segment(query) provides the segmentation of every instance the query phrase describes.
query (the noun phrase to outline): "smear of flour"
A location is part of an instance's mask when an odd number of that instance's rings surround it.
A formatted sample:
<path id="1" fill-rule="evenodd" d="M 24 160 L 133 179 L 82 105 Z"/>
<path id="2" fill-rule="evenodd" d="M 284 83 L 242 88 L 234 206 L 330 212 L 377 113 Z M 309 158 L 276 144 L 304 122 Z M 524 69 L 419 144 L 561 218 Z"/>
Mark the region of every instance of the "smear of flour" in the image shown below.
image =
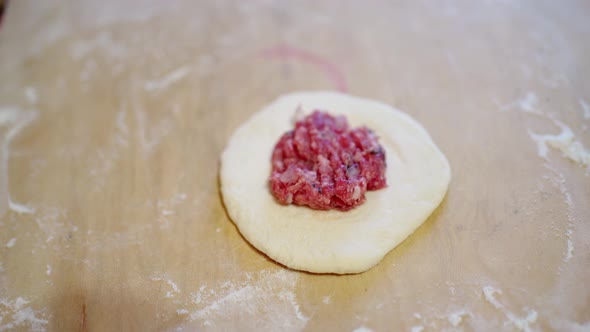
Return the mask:
<path id="1" fill-rule="evenodd" d="M 573 131 L 568 126 L 557 120 L 553 120 L 556 125 L 562 129 L 560 133 L 556 135 L 544 134 L 546 135 L 537 134 L 529 130 L 528 133 L 532 140 L 536 143 L 537 147 L 538 155 L 542 158 L 547 160 L 549 147 L 559 150 L 567 158 L 582 166 L 590 167 L 590 151 L 586 149 L 580 141 L 576 140 Z"/>
<path id="2" fill-rule="evenodd" d="M 590 119 L 590 107 L 584 99 L 579 99 L 579 103 L 582 108 L 583 114 L 584 119 Z"/>
<path id="3" fill-rule="evenodd" d="M 37 117 L 37 112 L 33 111 L 25 112 L 13 107 L 8 107 L 4 108 L 0 108 L 0 127 L 10 126 L 4 135 L 0 151 L 0 216 L 3 216 L 7 210 L 11 210 L 17 213 L 33 213 L 34 209 L 26 205 L 14 202 L 11 197 L 9 189 L 9 184 L 8 163 L 10 155 L 10 145 L 13 139 L 27 126 Z"/>
<path id="4" fill-rule="evenodd" d="M 152 92 L 158 90 L 163 90 L 167 88 L 171 85 L 179 81 L 189 74 L 191 70 L 189 67 L 180 67 L 161 78 L 153 80 L 146 81 L 144 85 L 144 90 Z"/>
<path id="5" fill-rule="evenodd" d="M 27 329 L 31 331 L 45 331 L 48 321 L 42 312 L 33 310 L 29 305 L 28 307 L 29 301 L 19 296 L 18 298 L 11 300 L 0 298 L 0 331 L 3 331 Z"/>
<path id="6" fill-rule="evenodd" d="M 16 238 L 12 238 L 6 243 L 6 247 L 11 248 L 15 245 L 16 241 Z"/>
<path id="7" fill-rule="evenodd" d="M 550 320 L 551 327 L 556 331 L 582 332 L 586 332 L 590 331 L 590 321 L 582 323 L 556 318 Z"/>
<path id="8" fill-rule="evenodd" d="M 38 97 L 37 90 L 33 87 L 30 86 L 25 88 L 25 95 L 29 103 L 34 104 L 38 101 Z"/>
<path id="9" fill-rule="evenodd" d="M 13 211 L 14 212 L 21 214 L 31 214 L 35 212 L 34 208 L 28 205 L 17 203 L 13 201 L 10 199 L 8 203 L 9 209 Z"/>
<path id="10" fill-rule="evenodd" d="M 425 329 L 437 331 L 441 330 L 446 331 L 457 331 L 461 330 L 460 324 L 461 325 L 466 317 L 477 317 L 477 315 L 473 313 L 466 308 L 447 308 L 447 310 L 441 312 L 437 310 L 433 311 L 428 309 L 429 312 L 423 314 L 415 313 L 412 316 L 420 322 L 411 328 L 417 331 L 421 331 Z"/>
<path id="11" fill-rule="evenodd" d="M 46 267 L 46 275 L 49 276 L 50 276 L 52 272 L 52 268 L 51 265 L 47 264 Z"/>
<path id="12" fill-rule="evenodd" d="M 165 117 L 159 121 L 153 126 L 149 127 L 149 120 L 144 109 L 140 103 L 139 98 L 133 96 L 132 101 L 132 106 L 136 122 L 136 132 L 137 138 L 147 156 L 151 154 L 156 146 L 160 144 L 161 140 L 171 132 L 174 126 L 174 122 L 172 117 Z"/>
<path id="13" fill-rule="evenodd" d="M 533 113 L 541 113 L 537 110 L 536 106 L 538 102 L 538 98 L 535 93 L 529 92 L 524 96 L 524 97 L 516 102 L 516 105 L 522 110 L 526 112 Z"/>
<path id="14" fill-rule="evenodd" d="M 298 277 L 296 272 L 285 270 L 274 271 L 265 270 L 242 281 L 224 281 L 212 286 L 202 285 L 198 291 L 191 294 L 192 303 L 198 308 L 190 314 L 190 319 L 201 322 L 203 329 L 223 330 L 230 327 L 227 317 L 258 317 L 254 320 L 241 320 L 241 328 L 245 330 L 266 330 L 299 331 L 303 329 L 310 318 L 302 312 L 294 291 Z"/>
<path id="15" fill-rule="evenodd" d="M 168 210 L 165 209 L 161 210 L 162 217 L 163 216 L 167 216 L 175 214 L 175 211 L 171 210 Z"/>
<path id="16" fill-rule="evenodd" d="M 502 111 L 506 111 L 512 109 L 517 108 L 524 112 L 543 116 L 545 114 L 537 109 L 538 97 L 534 92 L 527 92 L 523 97 L 517 100 L 504 105 L 500 107 Z"/>
<path id="17" fill-rule="evenodd" d="M 575 139 L 575 136 L 572 130 L 552 115 L 548 115 L 538 110 L 538 96 L 533 92 L 528 92 L 525 96 L 518 100 L 501 106 L 501 110 L 506 110 L 516 108 L 526 113 L 535 114 L 551 121 L 562 130 L 558 135 L 542 134 L 538 134 L 529 129 L 528 133 L 532 140 L 536 143 L 539 157 L 548 160 L 548 155 L 549 147 L 561 151 L 564 156 L 578 164 L 586 167 L 590 167 L 590 152 L 580 141 Z M 584 116 L 586 119 L 586 113 L 590 118 L 590 107 L 580 98 L 580 104 L 584 111 Z"/>
<path id="18" fill-rule="evenodd" d="M 352 332 L 373 332 L 373 330 L 364 326 L 360 326 L 362 327 L 359 327 L 353 330 Z"/>
<path id="19" fill-rule="evenodd" d="M 512 325 L 518 329 L 527 332 L 532 331 L 530 325 L 536 322 L 537 317 L 537 313 L 535 310 L 526 308 L 524 309 L 528 314 L 524 317 L 520 317 L 516 315 L 512 312 L 507 309 L 496 297 L 497 293 L 499 295 L 503 294 L 501 290 L 490 286 L 484 286 L 482 290 L 484 297 L 487 301 L 504 314 L 508 320 L 503 323 L 506 325 Z"/>
<path id="20" fill-rule="evenodd" d="M 89 80 L 97 71 L 98 70 L 96 61 L 94 59 L 90 59 L 85 62 L 83 67 L 79 74 L 79 79 L 81 82 L 85 82 Z"/>
<path id="21" fill-rule="evenodd" d="M 323 296 L 322 302 L 325 304 L 330 304 L 331 302 L 331 297 L 329 296 L 325 296 L 324 298 Z"/>
<path id="22" fill-rule="evenodd" d="M 463 316 L 470 316 L 469 312 L 464 309 L 461 309 L 450 314 L 446 317 L 451 325 L 455 327 L 459 326 L 462 322 L 463 318 Z"/>
<path id="23" fill-rule="evenodd" d="M 411 327 L 411 332 L 422 332 L 424 330 L 424 326 L 420 325 L 416 326 Z"/>
<path id="24" fill-rule="evenodd" d="M 571 238 L 573 231 L 570 229 L 566 231 L 567 241 L 567 250 L 565 258 L 565 262 L 567 262 L 573 257 L 574 247 Z"/>

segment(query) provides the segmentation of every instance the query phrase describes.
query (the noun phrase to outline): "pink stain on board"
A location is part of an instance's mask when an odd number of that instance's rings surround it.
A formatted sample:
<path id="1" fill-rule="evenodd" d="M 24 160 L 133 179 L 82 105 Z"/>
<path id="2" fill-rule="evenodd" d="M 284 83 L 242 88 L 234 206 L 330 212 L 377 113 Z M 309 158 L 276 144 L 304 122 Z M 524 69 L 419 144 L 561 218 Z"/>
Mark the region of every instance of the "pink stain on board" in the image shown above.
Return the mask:
<path id="1" fill-rule="evenodd" d="M 323 71 L 328 78 L 333 82 L 337 90 L 343 92 L 347 92 L 348 90 L 347 84 L 343 73 L 339 70 L 335 64 L 319 56 L 305 50 L 284 45 L 280 45 L 263 51 L 263 55 L 270 58 L 275 58 L 283 60 L 291 59 L 307 63 L 312 65 Z"/>

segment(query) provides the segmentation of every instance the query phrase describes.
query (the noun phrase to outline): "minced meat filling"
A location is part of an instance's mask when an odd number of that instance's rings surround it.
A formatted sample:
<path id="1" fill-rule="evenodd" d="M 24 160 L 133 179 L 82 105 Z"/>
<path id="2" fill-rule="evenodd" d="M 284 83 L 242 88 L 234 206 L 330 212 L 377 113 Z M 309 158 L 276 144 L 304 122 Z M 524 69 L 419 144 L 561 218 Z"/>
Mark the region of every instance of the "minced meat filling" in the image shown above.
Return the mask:
<path id="1" fill-rule="evenodd" d="M 275 146 L 272 156 L 272 171 L 270 179 L 270 188 L 276 199 L 283 204 L 306 205 L 313 209 L 325 210 L 334 209 L 347 211 L 365 202 L 365 191 L 376 190 L 386 187 L 385 168 L 386 170 L 385 151 L 378 142 L 378 138 L 370 129 L 363 127 L 350 129 L 345 116 L 332 116 L 328 113 L 317 110 L 296 123 L 294 129 L 284 134 Z"/>

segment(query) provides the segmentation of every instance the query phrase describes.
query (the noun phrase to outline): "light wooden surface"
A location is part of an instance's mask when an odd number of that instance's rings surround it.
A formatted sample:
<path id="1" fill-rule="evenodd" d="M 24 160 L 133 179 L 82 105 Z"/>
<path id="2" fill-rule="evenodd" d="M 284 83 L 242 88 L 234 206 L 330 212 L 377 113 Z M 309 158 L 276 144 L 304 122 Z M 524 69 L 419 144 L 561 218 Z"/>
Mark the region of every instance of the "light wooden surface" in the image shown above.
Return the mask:
<path id="1" fill-rule="evenodd" d="M 590 4 L 586 1 L 288 1 L 18 1 L 11 1 L 0 31 L 0 126 L 2 137 L 0 188 L 0 330 L 51 330 L 55 331 L 246 330 L 274 331 L 325 330 L 350 331 L 363 327 L 376 331 L 499 330 L 586 330 L 590 328 L 590 179 L 587 168 L 566 159 L 559 150 L 549 147 L 546 159 L 540 158 L 533 135 L 559 134 L 559 123 L 571 128 L 575 140 L 589 148 L 590 108 L 585 118 L 584 105 L 590 105 Z M 331 88 L 386 102 L 411 114 L 427 128 L 452 165 L 453 177 L 447 199 L 424 225 L 373 269 L 358 276 L 314 275 L 286 270 L 249 246 L 229 220 L 221 202 L 218 183 L 218 158 L 233 129 L 283 92 Z"/>

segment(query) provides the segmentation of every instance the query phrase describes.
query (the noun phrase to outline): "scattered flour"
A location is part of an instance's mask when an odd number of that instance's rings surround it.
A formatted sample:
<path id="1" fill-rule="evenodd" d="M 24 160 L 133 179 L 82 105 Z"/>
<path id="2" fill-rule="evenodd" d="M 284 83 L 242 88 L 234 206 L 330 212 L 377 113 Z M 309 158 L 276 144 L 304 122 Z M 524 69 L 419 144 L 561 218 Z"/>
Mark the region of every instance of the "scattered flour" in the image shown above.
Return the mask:
<path id="1" fill-rule="evenodd" d="M 548 160 L 548 147 L 560 150 L 564 156 L 578 164 L 588 167 L 590 166 L 590 151 L 586 149 L 580 141 L 576 140 L 572 130 L 567 126 L 559 121 L 553 120 L 555 124 L 561 128 L 561 133 L 556 135 L 542 135 L 534 133 L 530 130 L 528 131 L 531 138 L 537 145 L 538 155 L 542 158 Z"/>
<path id="2" fill-rule="evenodd" d="M 6 299 L 0 298 L 0 331 L 7 331 L 18 330 L 26 328 L 31 331 L 45 331 L 48 321 L 41 312 L 33 310 L 30 306 L 26 306 L 30 302 L 20 296 L 16 299 L 11 301 Z M 13 320 L 9 321 L 10 317 Z"/>
<path id="3" fill-rule="evenodd" d="M 331 296 L 325 296 L 324 298 L 323 296 L 322 302 L 325 304 L 330 304 L 331 302 Z"/>
<path id="4" fill-rule="evenodd" d="M 495 296 L 497 294 L 502 294 L 502 291 L 491 286 L 485 286 L 481 289 L 486 300 L 505 315 L 509 319 L 503 324 L 507 325 L 511 324 L 518 329 L 527 332 L 532 331 L 530 324 L 536 323 L 537 315 L 536 310 L 524 308 L 527 312 L 527 317 L 521 317 L 517 316 L 506 308 L 503 304 L 498 301 Z"/>
<path id="5" fill-rule="evenodd" d="M 185 193 L 178 193 L 173 196 L 169 198 L 165 199 L 161 199 L 157 201 L 156 206 L 158 213 L 158 218 L 157 220 L 163 230 L 164 229 L 169 228 L 171 224 L 170 216 L 177 214 L 176 213 L 175 208 L 185 201 L 187 196 Z"/>
<path id="6" fill-rule="evenodd" d="M 78 41 L 71 46 L 70 51 L 70 56 L 75 60 L 80 60 L 89 56 L 95 51 L 99 51 L 114 58 L 123 58 L 127 55 L 128 51 L 123 43 L 118 43 L 113 40 L 110 32 L 105 30 L 90 39 L 86 39 Z"/>
<path id="7" fill-rule="evenodd" d="M 424 330 L 424 326 L 420 325 L 416 326 L 411 327 L 411 332 L 420 332 Z"/>
<path id="8" fill-rule="evenodd" d="M 310 318 L 302 312 L 294 291 L 298 277 L 296 272 L 281 269 L 277 271 L 265 270 L 242 281 L 224 281 L 214 286 L 202 285 L 197 292 L 191 294 L 192 302 L 198 308 L 190 314 L 190 320 L 199 321 L 204 329 L 224 330 L 231 327 L 231 322 L 227 322 L 227 317 L 248 317 L 257 316 L 255 320 L 243 319 L 241 328 L 245 330 L 263 330 L 300 331 L 305 327 Z"/>
<path id="9" fill-rule="evenodd" d="M 189 311 L 186 309 L 179 309 L 175 312 L 177 312 L 177 315 L 185 315 L 189 314 Z"/>
<path id="10" fill-rule="evenodd" d="M 572 238 L 574 231 L 575 220 L 572 215 L 573 204 L 573 200 L 571 195 L 566 186 L 565 178 L 563 174 L 547 164 L 545 164 L 545 168 L 546 168 L 553 173 L 553 176 L 545 175 L 543 178 L 548 181 L 556 187 L 564 197 L 564 202 L 566 205 L 566 209 L 567 227 L 565 232 L 565 236 L 567 240 L 567 247 L 564 259 L 566 263 L 573 257 L 574 251 L 574 244 Z"/>
<path id="11" fill-rule="evenodd" d="M 95 192 L 99 192 L 105 185 L 105 179 L 113 170 L 124 153 L 121 153 L 121 148 L 125 148 L 129 146 L 129 130 L 126 123 L 126 118 L 127 114 L 126 110 L 122 110 L 117 113 L 113 127 L 114 129 L 114 133 L 110 138 L 110 140 L 107 145 L 100 147 L 96 150 L 96 154 L 91 157 L 89 161 L 89 174 L 94 180 L 96 185 L 94 189 Z"/>
<path id="12" fill-rule="evenodd" d="M 8 248 L 12 248 L 15 244 L 16 242 L 16 238 L 11 238 L 6 244 L 7 249 Z"/>
<path id="13" fill-rule="evenodd" d="M 65 209 L 61 209 L 53 207 L 49 207 L 41 206 L 36 216 L 35 221 L 40 230 L 45 237 L 45 243 L 48 244 L 52 243 L 52 241 L 60 237 L 60 235 L 65 233 L 68 226 L 65 221 L 67 218 L 67 213 Z"/>
<path id="14" fill-rule="evenodd" d="M 129 130 L 126 120 L 127 116 L 127 111 L 122 110 L 117 113 L 116 120 L 116 126 L 117 132 L 115 135 L 115 141 L 120 145 L 126 148 L 129 144 L 128 140 Z"/>
<path id="15" fill-rule="evenodd" d="M 171 290 L 166 293 L 165 297 L 167 298 L 171 298 L 175 296 L 175 294 L 181 293 L 180 292 L 180 290 L 176 283 L 174 283 L 171 279 L 160 276 L 154 276 L 150 278 L 153 281 L 162 281 L 169 285 L 171 289 Z"/>
<path id="16" fill-rule="evenodd" d="M 46 267 L 46 275 L 49 276 L 50 276 L 52 272 L 52 268 L 51 265 L 47 264 Z"/>
<path id="17" fill-rule="evenodd" d="M 373 330 L 364 326 L 360 326 L 362 327 L 359 327 L 353 330 L 353 332 L 373 332 Z"/>

